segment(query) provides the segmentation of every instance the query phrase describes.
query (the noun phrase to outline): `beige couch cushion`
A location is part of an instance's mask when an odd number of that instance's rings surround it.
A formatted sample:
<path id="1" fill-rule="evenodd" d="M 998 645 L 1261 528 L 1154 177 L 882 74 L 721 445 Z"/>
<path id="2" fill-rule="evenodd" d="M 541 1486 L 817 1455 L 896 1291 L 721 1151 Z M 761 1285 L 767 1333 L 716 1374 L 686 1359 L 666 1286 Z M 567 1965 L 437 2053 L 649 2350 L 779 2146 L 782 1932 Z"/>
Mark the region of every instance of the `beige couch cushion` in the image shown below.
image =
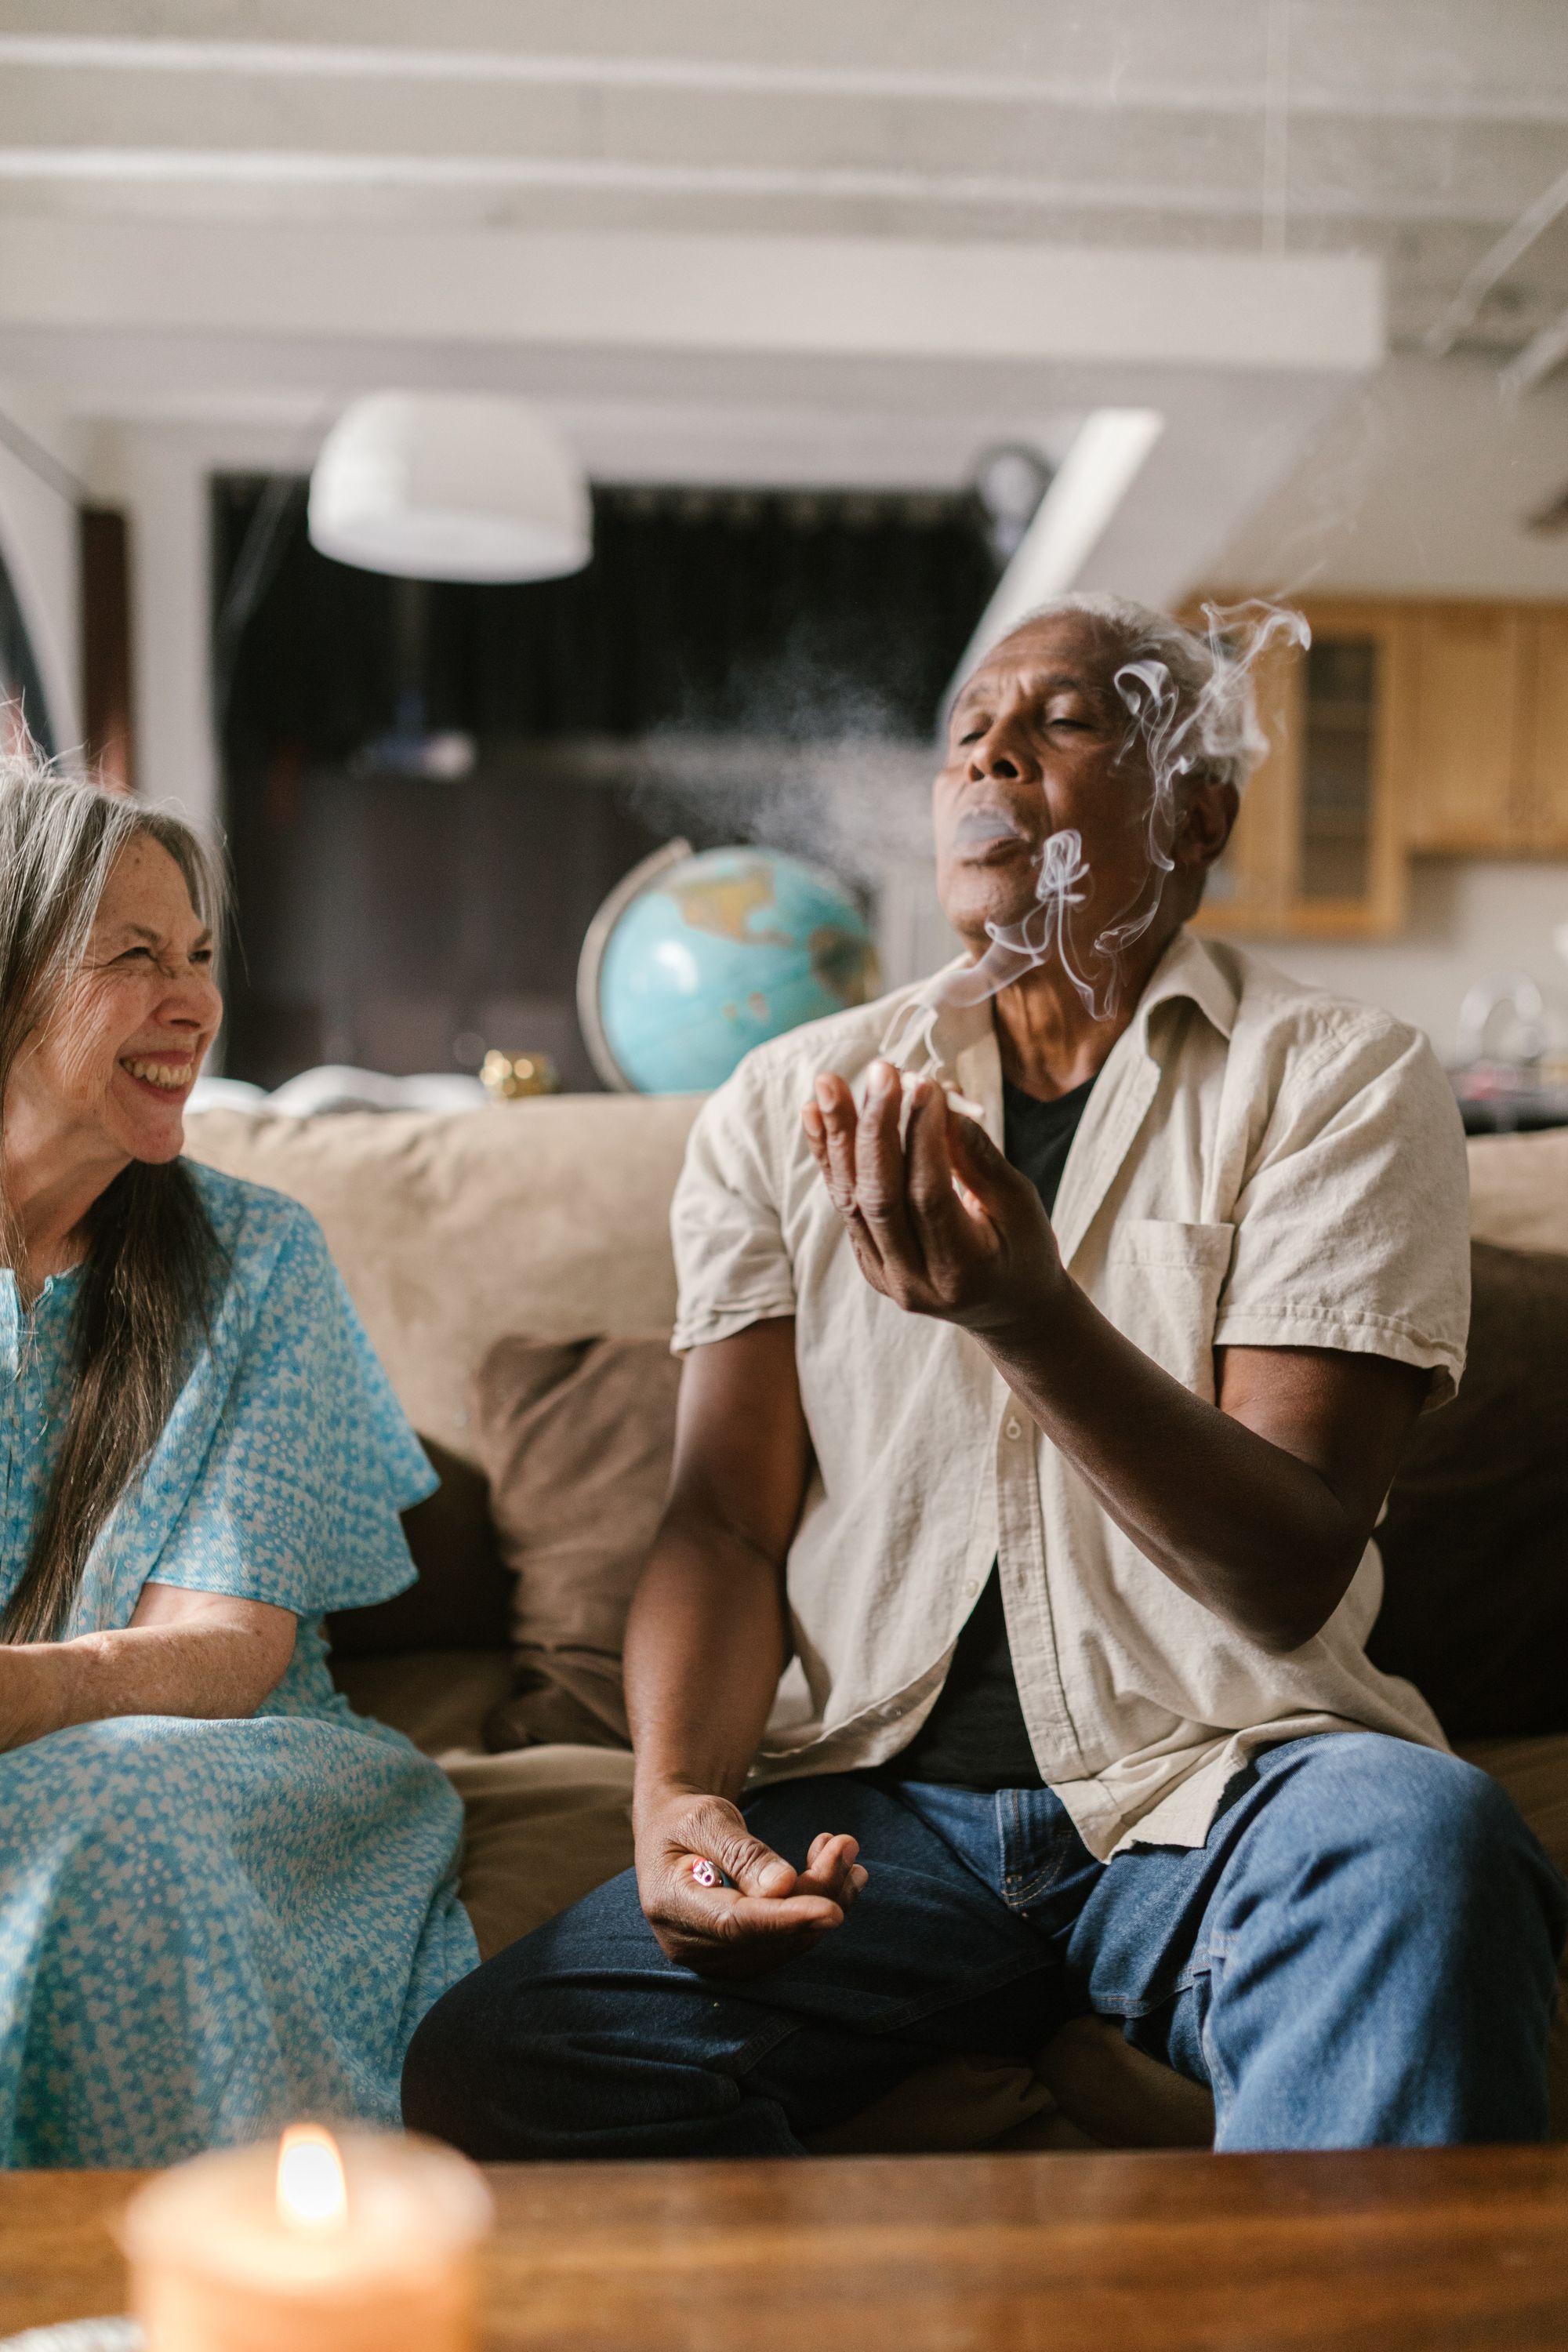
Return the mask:
<path id="1" fill-rule="evenodd" d="M 416 1429 L 473 1461 L 468 1385 L 485 1352 L 505 1334 L 524 1331 L 542 1339 L 668 1330 L 674 1317 L 674 1275 L 668 1232 L 668 1206 L 697 1097 L 559 1097 L 453 1115 L 344 1113 L 301 1119 L 215 1109 L 189 1118 L 187 1146 L 191 1157 L 299 1198 L 317 1217 L 377 1351 Z"/>
<path id="2" fill-rule="evenodd" d="M 1568 1132 L 1567 1129 L 1527 1135 L 1473 1138 L 1468 1146 L 1471 1189 L 1471 1230 L 1476 1239 L 1521 1249 L 1568 1252 Z"/>
<path id="3" fill-rule="evenodd" d="M 1377 1534 L 1385 1589 L 1366 1647 L 1375 1666 L 1416 1685 L 1451 1740 L 1542 1735 L 1568 1727 L 1568 1252 L 1525 1251 L 1478 1241 L 1471 1245 L 1472 1302 L 1466 1365 L 1458 1396 L 1442 1411 L 1422 1416 L 1407 1441 Z"/>
<path id="4" fill-rule="evenodd" d="M 488 1711 L 510 1690 L 511 1666 L 505 1654 L 451 1653 L 355 1660 L 336 1668 L 338 1683 L 355 1708 L 401 1730 L 442 1765 L 465 1801 L 465 1845 L 460 1892 L 486 1959 L 626 1868 L 633 1859 L 630 1815 L 632 1758 L 626 1749 L 552 1746 L 490 1755 L 480 1745 L 480 1729 Z"/>
<path id="5" fill-rule="evenodd" d="M 518 1677 L 512 1696 L 486 1718 L 485 1745 L 499 1751 L 557 1739 L 625 1745 L 628 1736 L 622 1680 L 624 1634 L 634 1588 L 660 1520 L 672 1460 L 679 1371 L 665 1334 L 547 1342 L 520 1336 L 501 1340 L 486 1357 L 472 1386 L 471 1431 L 488 1480 L 500 1553 L 515 1580 L 511 1634 Z"/>

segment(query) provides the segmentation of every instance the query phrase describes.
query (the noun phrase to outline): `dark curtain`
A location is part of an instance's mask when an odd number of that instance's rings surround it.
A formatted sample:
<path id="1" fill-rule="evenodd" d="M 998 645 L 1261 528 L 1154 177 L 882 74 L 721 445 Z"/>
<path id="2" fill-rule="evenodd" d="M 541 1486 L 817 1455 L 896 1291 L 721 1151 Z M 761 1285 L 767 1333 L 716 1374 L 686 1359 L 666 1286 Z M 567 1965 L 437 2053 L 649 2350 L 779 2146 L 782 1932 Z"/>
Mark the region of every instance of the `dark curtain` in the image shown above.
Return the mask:
<path id="1" fill-rule="evenodd" d="M 221 477 L 214 485 L 215 665 L 240 940 L 230 964 L 228 1070 L 269 1085 L 321 1059 L 357 1062 L 395 1072 L 472 1064 L 483 1044 L 552 1053 L 570 1086 L 595 1084 L 572 1010 L 577 949 L 595 909 L 619 877 L 676 828 L 634 790 L 587 782 L 565 750 L 588 739 L 626 744 L 669 728 L 726 740 L 930 739 L 940 697 L 994 583 L 978 512 L 963 498 L 602 490 L 595 496 L 595 560 L 579 576 L 535 584 L 484 587 L 401 583 L 323 560 L 308 546 L 303 482 Z M 453 782 L 389 774 L 374 746 L 396 725 L 472 735 L 474 767 Z M 747 835 L 744 810 L 731 798 L 706 832 L 701 814 L 679 824 L 699 847 Z"/>
<path id="2" fill-rule="evenodd" d="M 404 622 L 405 584 L 317 556 L 304 535 L 305 487 L 221 477 L 214 492 L 220 628 L 236 634 L 229 596 L 242 554 L 259 591 L 220 667 L 228 670 L 225 743 L 237 758 L 290 740 L 315 758 L 342 758 L 392 723 L 400 688 L 421 688 L 430 725 L 507 736 L 637 735 L 660 726 L 807 738 L 861 732 L 919 739 L 930 736 L 941 695 L 995 581 L 977 509 L 965 498 L 601 490 L 595 495 L 595 559 L 579 575 L 510 587 L 435 583 L 423 592 L 416 646 Z"/>

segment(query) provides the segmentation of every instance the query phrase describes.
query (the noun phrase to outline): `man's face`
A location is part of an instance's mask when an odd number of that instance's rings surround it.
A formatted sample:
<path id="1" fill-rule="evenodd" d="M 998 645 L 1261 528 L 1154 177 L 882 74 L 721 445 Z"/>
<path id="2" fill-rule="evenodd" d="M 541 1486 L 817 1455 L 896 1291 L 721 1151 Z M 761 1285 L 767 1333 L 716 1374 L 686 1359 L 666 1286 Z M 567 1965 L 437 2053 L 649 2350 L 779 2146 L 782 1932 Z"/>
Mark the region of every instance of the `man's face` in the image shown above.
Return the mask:
<path id="1" fill-rule="evenodd" d="M 933 807 L 939 892 L 946 917 L 967 945 L 984 952 L 990 926 L 1016 924 L 1033 910 L 1044 844 L 1049 835 L 1070 827 L 1079 834 L 1088 874 L 1077 887 L 1087 895 L 1073 917 L 1074 944 L 1081 957 L 1100 931 L 1147 906 L 1163 877 L 1150 867 L 1149 821 L 1152 785 L 1144 749 L 1113 679 L 1121 659 L 1110 633 L 1089 614 L 1066 614 L 1026 625 L 994 648 L 965 684 L 952 709 L 945 763 L 935 782 Z M 1176 857 L 1183 893 L 1192 887 L 1182 869 L 1208 864 L 1223 845 L 1235 808 L 1235 793 L 1211 784 L 1184 794 Z"/>

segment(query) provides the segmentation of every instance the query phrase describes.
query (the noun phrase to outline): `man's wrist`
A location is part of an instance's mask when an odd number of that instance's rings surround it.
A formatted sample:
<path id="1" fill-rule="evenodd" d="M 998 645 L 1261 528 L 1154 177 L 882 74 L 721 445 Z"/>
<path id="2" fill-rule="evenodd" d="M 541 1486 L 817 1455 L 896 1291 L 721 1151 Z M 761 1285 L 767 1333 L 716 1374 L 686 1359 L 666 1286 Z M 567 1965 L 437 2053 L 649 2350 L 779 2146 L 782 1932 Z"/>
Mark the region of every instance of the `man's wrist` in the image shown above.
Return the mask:
<path id="1" fill-rule="evenodd" d="M 1026 1351 L 1053 1335 L 1080 1294 L 1058 1259 L 1053 1258 L 1047 1266 L 1033 1269 L 1026 1284 L 1013 1283 L 991 1306 L 963 1319 L 963 1327 L 989 1348 L 1010 1353 Z"/>
<path id="2" fill-rule="evenodd" d="M 719 1774 L 709 1777 L 685 1769 L 676 1770 L 662 1769 L 646 1772 L 639 1769 L 635 1777 L 632 1807 L 634 1832 L 645 1822 L 679 1805 L 716 1797 L 732 1801 L 739 1782 L 735 1775 Z"/>
<path id="3" fill-rule="evenodd" d="M 1063 1369 L 1063 1346 L 1074 1334 L 1079 1311 L 1085 1304 L 1084 1294 L 1058 1262 L 1049 1277 L 1030 1286 L 1026 1295 L 1014 1297 L 983 1325 L 970 1325 L 972 1332 L 1005 1375 L 1016 1370 L 1028 1376 L 1030 1386 L 1048 1384 Z"/>

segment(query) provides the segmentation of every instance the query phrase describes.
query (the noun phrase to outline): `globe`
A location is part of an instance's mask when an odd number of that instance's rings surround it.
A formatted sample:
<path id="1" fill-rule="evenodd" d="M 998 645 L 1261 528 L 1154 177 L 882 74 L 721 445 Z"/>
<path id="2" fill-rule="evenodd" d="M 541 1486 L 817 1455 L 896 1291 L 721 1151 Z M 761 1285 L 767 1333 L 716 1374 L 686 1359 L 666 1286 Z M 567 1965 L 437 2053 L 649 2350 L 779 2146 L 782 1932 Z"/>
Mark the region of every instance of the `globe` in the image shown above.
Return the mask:
<path id="1" fill-rule="evenodd" d="M 752 1048 L 800 1024 L 868 1001 L 879 985 L 875 949 L 865 918 L 841 882 L 803 860 L 767 848 L 734 847 L 693 854 L 687 843 L 677 841 L 636 869 L 605 901 L 589 929 L 579 970 L 578 1006 L 586 1042 L 601 1077 L 616 1089 L 658 1094 L 707 1091 L 721 1084 Z"/>

